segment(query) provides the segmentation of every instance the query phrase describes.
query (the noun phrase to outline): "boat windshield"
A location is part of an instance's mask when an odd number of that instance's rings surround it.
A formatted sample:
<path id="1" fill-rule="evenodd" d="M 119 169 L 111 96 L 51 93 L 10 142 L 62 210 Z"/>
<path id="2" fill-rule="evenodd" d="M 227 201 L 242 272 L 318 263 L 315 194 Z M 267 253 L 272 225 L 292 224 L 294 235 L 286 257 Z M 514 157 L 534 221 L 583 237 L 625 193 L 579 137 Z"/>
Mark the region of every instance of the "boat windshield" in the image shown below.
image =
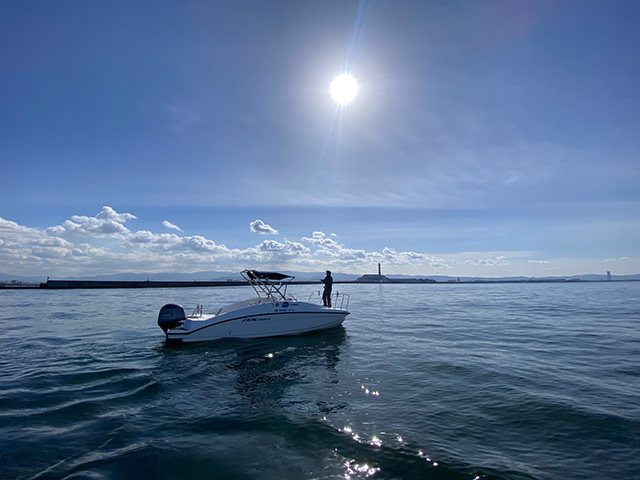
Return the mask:
<path id="1" fill-rule="evenodd" d="M 283 300 L 287 300 L 286 295 L 286 290 L 288 285 L 295 277 L 275 272 L 262 272 L 255 270 L 244 270 L 241 274 L 249 283 L 256 292 L 259 298 L 265 298 L 278 301 Z"/>

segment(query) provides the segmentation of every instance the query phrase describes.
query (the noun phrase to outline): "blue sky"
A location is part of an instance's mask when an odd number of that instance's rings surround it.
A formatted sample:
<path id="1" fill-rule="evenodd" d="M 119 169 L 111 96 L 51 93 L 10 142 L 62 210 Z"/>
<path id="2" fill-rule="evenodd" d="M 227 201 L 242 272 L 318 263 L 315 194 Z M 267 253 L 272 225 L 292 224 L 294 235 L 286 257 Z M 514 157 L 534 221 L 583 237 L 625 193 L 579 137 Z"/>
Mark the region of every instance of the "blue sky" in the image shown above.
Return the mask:
<path id="1" fill-rule="evenodd" d="M 472 276 L 614 274 L 640 274 L 640 32 L 640 1 L 548 0 L 427 1 L 275 1 L 3 2 L 0 8 L 0 165 L 0 273 L 58 277 L 137 272 L 238 271 L 248 267 L 305 271 L 374 272 L 379 261 L 387 274 Z M 359 93 L 353 102 L 339 107 L 328 94 L 331 80 L 346 71 L 358 80 Z"/>

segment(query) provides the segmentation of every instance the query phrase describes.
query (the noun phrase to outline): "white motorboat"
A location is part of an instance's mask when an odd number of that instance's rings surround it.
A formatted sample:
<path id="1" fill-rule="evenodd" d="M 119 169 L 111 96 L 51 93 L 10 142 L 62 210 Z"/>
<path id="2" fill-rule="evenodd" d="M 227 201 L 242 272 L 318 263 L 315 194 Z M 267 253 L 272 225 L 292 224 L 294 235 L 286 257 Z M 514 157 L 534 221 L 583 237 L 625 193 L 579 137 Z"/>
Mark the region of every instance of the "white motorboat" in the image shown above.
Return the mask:
<path id="1" fill-rule="evenodd" d="M 175 304 L 164 305 L 159 312 L 158 324 L 165 333 L 168 342 L 195 342 L 208 341 L 226 338 L 255 338 L 294 335 L 336 327 L 342 324 L 348 314 L 349 294 L 336 293 L 332 295 L 332 307 L 327 307 L 308 301 L 303 303 L 287 293 L 287 287 L 295 277 L 275 272 L 261 272 L 254 270 L 246 270 L 240 273 L 253 288 L 258 296 L 220 308 L 214 313 L 204 313 L 201 304 L 187 317 L 182 306 Z"/>

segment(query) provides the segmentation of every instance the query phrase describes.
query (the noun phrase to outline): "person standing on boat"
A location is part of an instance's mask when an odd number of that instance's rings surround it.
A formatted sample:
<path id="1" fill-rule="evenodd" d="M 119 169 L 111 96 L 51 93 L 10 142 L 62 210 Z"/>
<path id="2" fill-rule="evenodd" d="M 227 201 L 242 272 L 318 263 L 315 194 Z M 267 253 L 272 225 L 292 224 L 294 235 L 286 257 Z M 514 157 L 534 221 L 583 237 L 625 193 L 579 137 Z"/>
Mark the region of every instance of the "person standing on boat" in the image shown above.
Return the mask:
<path id="1" fill-rule="evenodd" d="M 325 306 L 331 308 L 331 295 L 332 289 L 333 279 L 331 275 L 331 271 L 327 270 L 325 278 L 321 280 L 324 284 L 324 291 L 322 297 L 324 307 Z"/>

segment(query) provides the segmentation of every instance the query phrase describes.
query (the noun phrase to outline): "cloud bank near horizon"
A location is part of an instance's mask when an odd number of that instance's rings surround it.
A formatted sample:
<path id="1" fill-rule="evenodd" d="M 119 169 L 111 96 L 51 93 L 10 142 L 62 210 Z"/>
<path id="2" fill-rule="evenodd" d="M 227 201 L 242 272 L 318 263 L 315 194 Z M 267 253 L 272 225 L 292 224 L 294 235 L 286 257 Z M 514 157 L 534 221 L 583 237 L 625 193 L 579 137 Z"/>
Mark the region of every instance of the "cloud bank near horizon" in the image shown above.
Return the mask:
<path id="1" fill-rule="evenodd" d="M 536 258 L 536 252 L 463 252 L 444 254 L 431 254 L 409 251 L 399 251 L 389 246 L 377 251 L 349 247 L 340 242 L 336 234 L 316 231 L 297 240 L 281 239 L 268 239 L 247 248 L 233 248 L 200 235 L 182 235 L 178 233 L 160 233 L 129 228 L 139 218 L 134 214 L 117 212 L 111 207 L 105 206 L 95 216 L 73 215 L 61 224 L 45 228 L 28 227 L 0 217 L 0 262 L 3 274 L 27 276 L 86 276 L 121 273 L 185 273 L 205 270 L 238 271 L 247 268 L 263 268 L 304 272 L 323 271 L 328 268 L 336 272 L 359 274 L 375 272 L 377 263 L 382 263 L 387 274 L 474 276 L 511 276 L 570 275 L 602 272 L 625 265 L 629 274 L 640 272 L 640 260 L 628 257 L 600 259 L 590 261 L 565 259 L 553 260 Z M 250 222 L 250 231 L 274 236 L 279 235 L 278 230 L 260 220 Z M 165 221 L 163 226 L 181 232 L 177 226 Z M 593 271 L 575 271 L 585 265 L 592 265 Z"/>

